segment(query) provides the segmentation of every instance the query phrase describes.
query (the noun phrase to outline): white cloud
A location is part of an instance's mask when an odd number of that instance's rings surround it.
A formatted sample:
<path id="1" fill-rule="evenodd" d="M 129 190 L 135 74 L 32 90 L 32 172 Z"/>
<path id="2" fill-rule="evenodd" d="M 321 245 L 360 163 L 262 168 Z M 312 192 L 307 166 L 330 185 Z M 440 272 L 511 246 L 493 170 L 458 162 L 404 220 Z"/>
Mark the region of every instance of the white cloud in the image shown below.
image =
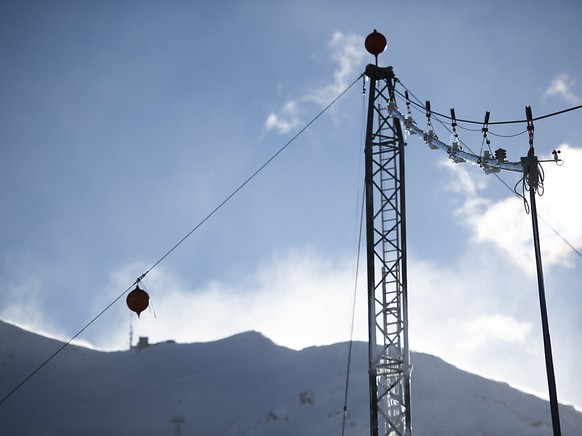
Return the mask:
<path id="1" fill-rule="evenodd" d="M 443 188 L 448 191 L 463 196 L 463 204 L 455 210 L 455 215 L 466 225 L 475 225 L 477 221 L 485 209 L 489 206 L 490 202 L 481 196 L 480 192 L 488 186 L 488 178 L 484 177 L 476 178 L 470 175 L 468 164 L 453 164 L 449 159 L 439 161 L 439 165 L 448 172 L 450 176 L 448 180 L 444 183 Z"/>
<path id="2" fill-rule="evenodd" d="M 531 215 L 527 215 L 522 201 L 508 192 L 508 198 L 495 202 L 483 198 L 482 193 L 486 185 L 471 181 L 467 166 L 448 165 L 452 178 L 447 186 L 450 191 L 458 193 L 464 196 L 463 204 L 456 210 L 456 214 L 464 225 L 470 229 L 476 242 L 491 242 L 503 250 L 515 264 L 531 275 L 535 275 L 535 261 L 533 251 Z M 553 231 L 552 227 L 577 249 L 582 249 L 582 228 L 579 224 L 582 220 L 582 204 L 572 197 L 572 187 L 577 185 L 577 180 L 582 169 L 582 150 L 565 144 L 560 147 L 564 164 L 559 166 L 551 162 L 543 164 L 545 179 L 543 196 L 536 197 L 536 203 L 538 208 L 540 236 L 543 262 L 545 266 L 560 265 L 566 267 L 572 266 L 574 251 Z M 539 159 L 550 159 L 552 156 L 544 156 Z"/>
<path id="3" fill-rule="evenodd" d="M 334 73 L 334 81 L 326 86 L 305 96 L 302 100 L 309 101 L 313 101 L 322 107 L 328 104 L 343 91 L 348 87 L 362 69 L 364 56 L 366 55 L 364 48 L 364 40 L 360 35 L 350 34 L 345 35 L 339 32 L 335 32 L 329 44 L 332 60 L 338 65 Z"/>
<path id="4" fill-rule="evenodd" d="M 415 257 L 409 259 L 410 342 L 413 350 L 426 352 L 438 356 L 463 369 L 491 378 L 504 381 L 544 397 L 546 386 L 539 321 L 539 310 L 537 306 L 535 280 L 525 278 L 519 269 L 513 268 L 493 245 L 485 246 L 468 241 L 464 252 L 449 263 Z M 563 372 L 559 383 L 568 384 L 574 374 Z M 558 337 L 556 342 L 570 342 L 569 338 Z M 554 333 L 561 332 L 555 328 Z"/>
<path id="5" fill-rule="evenodd" d="M 25 278 L 19 283 L 8 283 L 9 303 L 3 307 L 0 316 L 5 320 L 16 323 L 24 328 L 27 328 L 46 333 L 46 320 L 41 310 L 41 281 L 32 274 Z"/>
<path id="6" fill-rule="evenodd" d="M 544 96 L 558 96 L 562 98 L 568 102 L 575 105 L 579 104 L 582 100 L 573 90 L 576 81 L 567 74 L 562 73 L 555 76 L 552 80 L 549 86 L 544 93 Z"/>
<path id="7" fill-rule="evenodd" d="M 418 259 L 410 261 L 411 293 L 411 347 L 437 355 L 467 370 L 508 382 L 515 386 L 543 397 L 547 395 L 532 238 L 531 215 L 526 214 L 521 200 L 507 191 L 507 198 L 496 200 L 486 196 L 486 188 L 496 179 L 479 174 L 472 176 L 475 169 L 467 165 L 447 165 L 451 178 L 444 188 L 456 194 L 460 203 L 453 214 L 469 232 L 465 251 L 451 263 Z M 545 183 L 544 195 L 536 197 L 540 222 L 540 234 L 543 262 L 547 284 L 552 284 L 547 293 L 549 315 L 551 322 L 555 365 L 562 401 L 573 401 L 579 405 L 579 387 L 571 361 L 579 359 L 580 350 L 572 346 L 578 342 L 580 317 L 579 308 L 560 302 L 565 297 L 570 301 L 577 282 L 571 282 L 576 272 L 556 268 L 572 268 L 581 261 L 576 254 L 544 221 L 548 223 L 578 250 L 582 250 L 582 204 L 578 203 L 574 188 L 582 170 L 582 149 L 563 144 L 560 148 L 564 164 L 559 166 L 552 162 L 544 163 Z M 550 154 L 539 159 L 552 159 Z"/>
<path id="8" fill-rule="evenodd" d="M 531 330 L 533 324 L 526 322 L 521 322 L 510 316 L 499 314 L 482 314 L 473 319 L 467 321 L 463 321 L 460 327 L 463 332 L 465 337 L 461 339 L 460 347 L 468 351 L 473 351 L 489 343 L 493 343 L 499 341 L 510 343 L 524 343 L 527 336 Z"/>
<path id="9" fill-rule="evenodd" d="M 150 294 L 154 311 L 143 312 L 139 321 L 132 313 L 135 343 L 137 336 L 148 336 L 152 343 L 172 339 L 182 343 L 211 341 L 249 330 L 259 331 L 279 344 L 295 349 L 349 340 L 355 263 L 349 256 L 333 255 L 304 248 L 278 253 L 263 261 L 251 272 L 235 279 L 214 281 L 193 290 L 161 265 L 151 271 L 142 283 Z M 534 325 L 538 323 L 534 284 L 523 279 L 518 269 L 512 269 L 492 244 L 485 249 L 469 243 L 466 252 L 444 265 L 413 256 L 409 258 L 410 339 L 412 349 L 437 355 L 464 369 L 506 381 L 544 395 L 543 357 L 540 353 Z M 87 332 L 93 344 L 103 349 L 127 349 L 130 313 L 122 299 Z M 122 268 L 113 275 L 95 303 L 97 309 L 101 309 L 130 284 L 145 266 L 135 263 Z M 356 306 L 355 340 L 367 340 L 367 310 L 365 276 L 361 274 Z M 560 374 L 559 383 L 569 384 L 576 368 L 567 367 Z M 571 338 L 565 338 L 557 328 L 557 339 L 570 345 Z M 568 348 L 576 358 L 577 352 Z"/>
<path id="10" fill-rule="evenodd" d="M 265 123 L 265 129 L 270 130 L 275 129 L 281 134 L 286 134 L 301 124 L 301 120 L 299 116 L 299 106 L 297 101 L 290 100 L 286 103 L 278 113 L 270 113 Z"/>
<path id="11" fill-rule="evenodd" d="M 151 312 L 143 312 L 139 321 L 134 319 L 135 335 L 149 336 L 153 342 L 171 339 L 181 342 L 200 342 L 220 339 L 243 331 L 258 330 L 278 344 L 297 349 L 315 345 L 328 344 L 348 340 L 353 292 L 353 262 L 346 258 L 334 259 L 311 250 L 297 250 L 279 254 L 264 262 L 254 271 L 236 281 L 214 281 L 199 289 L 190 289 L 180 284 L 163 270 L 157 270 L 155 275 L 146 277 L 144 284 L 151 297 L 156 316 Z M 124 348 L 127 342 L 127 334 L 123 332 L 107 334 L 99 342 L 99 346 L 107 348 Z M 359 332 L 365 331 L 365 320 L 361 318 Z M 360 334 L 358 340 L 367 337 Z M 364 308 L 358 313 L 366 313 Z M 366 303 L 361 299 L 359 305 Z M 124 304 L 123 311 L 128 312 Z"/>
<path id="12" fill-rule="evenodd" d="M 476 350 L 487 341 L 499 339 L 503 332 L 493 327 L 489 328 L 489 332 L 479 331 L 489 322 L 502 319 L 504 325 L 515 319 L 515 325 L 521 325 L 528 322 L 518 317 L 518 313 L 524 314 L 530 309 L 524 306 L 523 301 L 528 297 L 529 289 L 519 276 L 519 271 L 512 271 L 502 256 L 498 256 L 494 247 L 485 248 L 469 244 L 458 260 L 442 264 L 415 257 L 410 260 L 409 282 L 410 295 L 411 342 L 413 349 L 418 349 L 442 356 L 452 353 L 463 353 Z"/>
<path id="13" fill-rule="evenodd" d="M 576 186 L 582 166 L 582 149 L 578 149 L 562 144 L 562 156 L 565 160 L 564 165 L 558 166 L 552 163 L 547 163 L 543 165 L 545 175 L 544 194 L 535 198 L 538 209 L 540 234 L 543 262 L 545 266 L 558 265 L 572 267 L 573 251 L 547 224 L 555 229 L 577 249 L 582 248 L 582 204 L 572 197 L 572 187 Z M 490 206 L 480 218 L 477 230 L 478 239 L 484 241 L 492 241 L 503 249 L 526 271 L 532 274 L 534 265 L 531 220 L 531 216 L 526 216 L 520 200 L 509 198 Z M 503 223 L 501 230 L 498 223 Z"/>
<path id="14" fill-rule="evenodd" d="M 7 303 L 0 312 L 0 319 L 15 325 L 26 330 L 35 332 L 44 336 L 67 342 L 71 339 L 62 329 L 49 319 L 43 306 L 45 301 L 42 296 L 43 284 L 41 280 L 33 273 L 29 273 L 25 276 L 22 276 L 18 282 L 13 282 L 8 284 L 5 289 L 7 294 Z M 91 348 L 93 347 L 88 341 L 80 339 L 75 339 L 71 343 Z"/>
<path id="15" fill-rule="evenodd" d="M 480 191 L 487 187 L 488 183 L 488 179 L 484 177 L 476 178 L 470 175 L 467 164 L 453 164 L 449 159 L 439 161 L 439 166 L 451 172 L 452 177 L 445 183 L 444 187 L 454 193 L 463 194 L 470 199 L 476 199 Z"/>
<path id="16" fill-rule="evenodd" d="M 248 330 L 259 331 L 277 343 L 295 349 L 349 340 L 355 263 L 347 256 L 333 256 L 310 249 L 296 249 L 276 254 L 260 263 L 254 270 L 237 279 L 214 281 L 196 289 L 189 288 L 162 267 L 156 268 L 143 282 L 151 296 L 155 314 L 147 310 L 139 320 L 133 315 L 134 336 L 149 336 L 151 343 L 172 339 L 181 342 L 201 342 L 215 340 Z M 483 250 L 470 246 L 465 254 L 445 266 L 413 256 L 409 259 L 410 333 L 412 349 L 437 355 L 467 370 L 507 380 L 543 393 L 543 366 L 531 365 L 516 378 L 511 372 L 533 358 L 542 363 L 543 357 L 535 353 L 535 329 L 530 328 L 538 318 L 535 302 L 529 307 L 523 300 L 532 300 L 530 291 L 536 288 L 509 267 L 493 247 Z M 117 320 L 107 330 L 101 329 L 100 348 L 127 348 L 127 309 L 123 303 L 116 306 Z M 367 308 L 365 278 L 361 275 L 356 307 L 355 340 L 367 340 Z M 139 267 L 130 265 L 116 276 L 120 283 L 112 286 L 111 293 L 116 293 L 132 279 Z M 507 346 L 513 347 L 511 357 L 507 356 Z M 533 388 L 527 381 L 531 379 L 538 380 Z"/>
<path id="17" fill-rule="evenodd" d="M 335 32 L 329 44 L 331 58 L 337 66 L 333 74 L 333 81 L 327 85 L 294 99 L 288 100 L 281 109 L 269 114 L 265 123 L 266 130 L 275 130 L 282 134 L 288 133 L 302 122 L 300 116 L 303 104 L 311 102 L 323 107 L 328 104 L 349 86 L 350 82 L 355 78 L 362 67 L 362 62 L 365 55 L 363 38 L 354 34 L 345 35 L 340 32 Z"/>
<path id="18" fill-rule="evenodd" d="M 524 274 L 529 264 L 526 256 L 531 256 L 530 221 L 519 199 L 510 197 L 499 202 L 483 198 L 483 191 L 495 180 L 478 173 L 479 177 L 472 176 L 468 165 L 449 165 L 451 178 L 445 188 L 458 194 L 461 201 L 455 215 L 473 233 L 462 253 L 447 260 L 422 258 L 411 252 L 409 259 L 410 342 L 412 349 L 437 355 L 464 369 L 511 383 L 544 396 L 545 382 L 535 279 Z M 134 337 L 147 335 L 153 343 L 173 339 L 179 342 L 199 342 L 215 340 L 248 330 L 258 330 L 279 344 L 296 349 L 348 340 L 352 305 L 354 261 L 348 255 L 332 255 L 309 249 L 297 249 L 272 255 L 242 277 L 213 281 L 196 289 L 183 283 L 162 265 L 152 271 L 143 281 L 151 296 L 155 314 L 146 310 L 139 321 L 133 314 Z M 546 163 L 546 195 L 539 200 L 540 213 L 573 243 L 582 246 L 581 206 L 570 200 L 573 186 L 582 166 L 582 150 L 563 145 L 561 156 L 566 160 L 562 167 Z M 129 311 L 121 300 L 86 333 L 92 343 L 100 348 L 117 349 L 127 348 Z M 571 398 L 578 398 L 578 390 L 561 386 L 575 386 L 576 368 L 566 363 L 581 358 L 574 346 L 579 335 L 555 322 L 552 326 L 559 388 Z M 100 310 L 134 280 L 148 265 L 132 264 L 114 273 L 95 303 L 95 311 Z M 567 264 L 572 251 L 553 235 L 542 235 L 542 248 L 548 251 L 545 265 Z M 367 340 L 367 316 L 365 286 L 360 284 L 356 310 L 355 340 Z M 557 355 L 564 348 L 571 354 Z M 40 317 L 37 323 L 40 327 L 44 322 Z M 548 314 L 555 319 L 555 310 Z M 33 283 L 26 288 L 34 289 Z"/>

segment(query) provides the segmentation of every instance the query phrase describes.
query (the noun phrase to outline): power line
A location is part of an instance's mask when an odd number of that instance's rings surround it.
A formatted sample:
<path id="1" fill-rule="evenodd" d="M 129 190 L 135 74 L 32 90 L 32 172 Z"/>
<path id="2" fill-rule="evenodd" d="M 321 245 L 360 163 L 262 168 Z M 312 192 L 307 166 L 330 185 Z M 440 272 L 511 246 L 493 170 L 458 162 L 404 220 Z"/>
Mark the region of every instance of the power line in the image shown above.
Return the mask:
<path id="1" fill-rule="evenodd" d="M 577 249 L 554 227 L 545 219 L 538 213 L 538 218 L 542 220 L 548 227 L 551 230 L 565 243 L 570 247 L 570 249 L 582 259 L 582 253 Z M 507 189 L 514 193 L 519 198 L 523 199 L 523 197 L 507 184 L 498 174 L 494 173 L 495 177 L 503 184 L 505 185 Z"/>
<path id="2" fill-rule="evenodd" d="M 572 111 L 577 110 L 582 108 L 582 105 L 578 105 L 573 107 L 568 108 L 548 114 L 532 118 L 531 122 L 532 121 L 536 121 L 560 115 Z M 503 121 L 489 122 L 488 125 L 494 125 L 515 124 L 526 123 L 529 121 L 526 119 L 522 120 L 515 120 Z M 473 120 L 461 119 L 457 118 L 456 121 L 460 123 L 483 125 L 483 121 L 477 121 Z M 450 116 L 437 112 L 431 109 L 431 113 L 447 119 L 452 120 Z M 426 108 L 419 102 L 410 101 L 412 104 L 418 107 L 423 110 Z M 413 95 L 407 87 L 399 80 L 398 83 L 407 91 L 412 95 Z M 397 91 L 397 92 L 401 97 L 405 98 L 401 93 Z"/>
<path id="3" fill-rule="evenodd" d="M 204 218 L 176 243 L 129 287 L 125 290 L 110 303 L 81 329 L 58 349 L 7 394 L 0 401 L 0 405 L 12 395 L 70 344 L 75 339 L 99 318 L 118 301 L 136 284 L 140 282 L 143 278 L 163 261 L 207 221 L 227 203 L 289 146 L 330 108 L 359 81 L 363 74 L 360 74 L 353 82 L 338 95 L 288 141 L 229 195 Z"/>
<path id="4" fill-rule="evenodd" d="M 137 281 L 132 284 L 132 285 L 110 303 L 80 330 L 59 348 L 30 374 L 17 385 L 0 400 L 0 405 L 12 395 L 34 376 L 38 372 L 70 344 L 75 339 L 82 333 L 100 317 L 130 290 Z"/>
<path id="5" fill-rule="evenodd" d="M 552 117 L 576 110 L 581 109 L 582 105 L 575 106 L 565 109 L 538 117 L 534 117 L 531 121 L 535 121 L 544 119 Z M 529 121 L 525 119 L 523 120 L 517 120 L 503 121 L 489 122 L 488 125 L 494 125 L 515 124 L 526 123 Z M 457 119 L 456 121 L 471 124 L 476 124 L 483 125 L 483 121 L 478 121 L 461 119 Z M 450 119 L 452 118 L 448 116 L 431 110 L 431 112 L 445 118 Z"/>
<path id="6" fill-rule="evenodd" d="M 363 229 L 365 198 L 365 185 L 362 194 L 362 199 L 360 211 L 360 218 L 357 250 L 355 270 L 354 285 L 351 319 L 350 338 L 348 348 L 348 352 L 345 383 L 343 411 L 342 418 L 342 431 L 341 435 L 344 436 L 347 418 L 347 406 L 349 390 L 349 382 L 351 370 L 352 353 L 353 343 L 353 338 L 355 319 L 356 300 L 359 274 L 359 269 Z"/>
<path id="7" fill-rule="evenodd" d="M 358 191 L 358 199 L 357 203 L 360 203 L 359 198 L 361 198 L 361 205 L 359 209 L 359 215 L 357 218 L 358 225 L 357 236 L 356 261 L 354 271 L 354 284 L 352 302 L 350 333 L 350 337 L 348 346 L 346 372 L 344 395 L 344 400 L 342 418 L 342 430 L 341 435 L 344 436 L 346 427 L 348 408 L 349 382 L 350 378 L 352 357 L 353 341 L 357 295 L 359 276 L 359 270 L 363 229 L 365 202 L 365 186 L 363 186 L 361 194 Z M 365 83 L 366 78 L 364 76 L 364 83 L 362 103 L 362 111 L 360 135 L 363 144 L 365 141 L 364 137 L 365 113 Z M 360 160 L 362 155 L 360 152 Z M 361 168 L 360 164 L 357 168 Z"/>
<path id="8" fill-rule="evenodd" d="M 401 84 L 407 91 L 411 95 L 418 101 L 415 101 L 406 100 L 411 103 L 417 111 L 425 113 L 426 109 L 425 106 L 421 104 L 419 99 L 409 90 L 405 86 Z M 494 132 L 489 129 L 488 133 L 494 136 L 504 138 L 510 138 L 519 136 L 527 132 L 527 130 L 520 131 L 514 134 L 499 134 Z M 459 125 L 457 125 L 458 128 L 466 131 L 477 132 L 482 132 L 482 128 L 471 128 Z M 438 116 L 442 116 L 452 121 L 452 118 L 438 113 L 431 110 L 431 115 L 437 115 L 433 118 L 437 118 Z M 400 91 L 396 90 L 396 92 L 401 98 L 406 99 L 405 95 L 403 95 Z M 482 122 L 478 123 L 482 126 Z"/>
<path id="9" fill-rule="evenodd" d="M 582 253 L 578 250 L 555 228 L 546 220 L 538 213 L 537 216 L 565 243 L 570 247 L 575 254 L 582 258 Z M 510 191 L 515 195 L 522 199 L 524 198 L 519 194 L 500 177 L 497 173 L 493 173 L 494 176 Z M 435 118 L 448 132 L 452 134 L 452 132 L 444 122 L 437 117 Z M 459 141 L 463 146 L 465 148 L 473 153 L 469 146 L 459 139 Z"/>
<path id="10" fill-rule="evenodd" d="M 526 130 L 524 130 L 520 132 L 513 134 L 505 134 L 507 135 L 498 134 L 489 130 L 489 134 L 490 134 L 497 137 L 504 138 L 511 138 L 523 135 L 524 134 L 528 131 Z"/>
<path id="11" fill-rule="evenodd" d="M 217 206 L 203 219 L 172 247 L 156 262 L 145 272 L 140 276 L 140 280 L 144 278 L 148 273 L 156 267 L 164 260 L 200 227 L 226 204 L 280 154 L 290 145 L 306 130 L 345 94 L 358 82 L 362 75 L 360 75 L 345 89 L 325 107 L 309 122 L 263 164 Z"/>

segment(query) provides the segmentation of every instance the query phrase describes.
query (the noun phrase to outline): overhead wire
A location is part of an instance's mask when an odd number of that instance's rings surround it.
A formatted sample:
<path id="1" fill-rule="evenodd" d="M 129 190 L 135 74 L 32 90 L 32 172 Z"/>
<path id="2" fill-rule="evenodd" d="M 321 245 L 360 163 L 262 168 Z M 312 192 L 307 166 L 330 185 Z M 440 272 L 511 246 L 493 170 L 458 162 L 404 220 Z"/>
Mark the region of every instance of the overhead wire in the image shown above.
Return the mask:
<path id="1" fill-rule="evenodd" d="M 342 436 L 344 436 L 346 426 L 348 410 L 349 383 L 351 370 L 352 353 L 353 345 L 353 339 L 355 320 L 355 314 L 359 276 L 359 268 L 361 252 L 361 248 L 363 229 L 363 221 L 365 198 L 364 192 L 362 192 L 360 214 L 359 234 L 357 248 L 356 261 L 354 279 L 354 285 L 352 303 L 351 323 L 350 332 L 350 337 L 348 345 L 348 354 L 346 372 L 344 395 L 344 400 L 342 418 Z"/>
<path id="2" fill-rule="evenodd" d="M 121 294 L 111 302 L 81 329 L 67 341 L 64 343 L 32 372 L 19 383 L 0 400 L 0 405 L 16 392 L 45 366 L 51 361 L 80 335 L 110 308 L 130 290 L 137 281 L 136 281 Z"/>
<path id="3" fill-rule="evenodd" d="M 3 403 L 59 354 L 128 292 L 133 286 L 144 278 L 163 261 L 224 206 L 302 134 L 360 80 L 365 74 L 361 74 L 326 106 L 275 153 L 233 191 L 194 227 L 188 232 L 154 263 L 125 290 L 112 301 L 108 305 L 35 369 L 0 400 L 0 404 Z M 533 118 L 532 121 L 542 120 L 582 108 L 582 104 L 548 114 Z M 553 227 L 538 214 L 544 222 L 558 236 L 577 254 L 582 258 L 582 254 Z M 527 119 L 506 121 L 489 122 L 489 125 L 496 125 L 526 123 Z M 438 117 L 452 120 L 447 115 L 431 110 L 436 119 L 448 130 L 448 128 Z M 482 125 L 483 121 L 478 121 L 463 119 L 457 119 L 457 123 L 477 124 Z M 493 135 L 501 137 L 513 137 L 521 135 L 526 131 L 510 135 L 501 135 L 488 132 Z M 398 83 L 420 102 L 407 87 L 398 79 Z M 423 106 L 419 103 L 411 101 L 413 105 L 424 110 Z M 504 185 L 514 192 L 498 175 L 494 174 Z M 461 141 L 463 145 L 469 150 L 468 146 Z M 350 356 L 351 354 L 351 340 L 350 342 Z M 346 386 L 346 399 L 347 397 L 347 384 Z M 402 93 L 396 92 L 402 97 Z M 358 257 L 360 248 L 358 246 Z"/>
<path id="4" fill-rule="evenodd" d="M 523 135 L 527 132 L 527 129 L 513 134 L 499 134 L 494 132 L 489 129 L 488 133 L 492 135 L 493 136 L 504 138 L 511 138 Z M 481 129 L 476 129 L 468 128 L 463 126 L 457 125 L 458 128 L 467 131 L 476 132 L 480 132 L 483 130 Z"/>
<path id="5" fill-rule="evenodd" d="M 536 121 L 560 115 L 575 110 L 582 109 L 582 105 L 578 105 L 572 107 L 561 110 L 532 118 L 531 122 L 532 121 Z M 495 121 L 487 123 L 490 125 L 519 124 L 528 123 L 528 119 L 521 119 L 519 120 Z M 456 118 L 456 121 L 469 124 L 473 124 L 482 125 L 484 121 L 479 121 Z M 449 120 L 453 119 L 448 115 L 440 113 L 435 111 L 431 107 L 431 113 L 439 116 Z M 398 83 L 411 95 L 413 95 L 409 89 L 398 79 Z M 424 106 L 423 106 L 419 99 L 418 103 L 411 101 L 412 104 L 418 106 L 424 110 Z M 403 93 L 398 92 L 399 95 L 404 98 Z"/>
<path id="6" fill-rule="evenodd" d="M 567 244 L 572 251 L 582 259 L 582 253 L 577 249 L 554 227 L 538 213 L 537 216 L 566 244 Z M 523 200 L 523 196 L 519 194 L 516 190 L 506 183 L 500 175 L 496 173 L 492 173 L 508 190 L 518 197 Z M 438 115 L 434 118 L 452 135 L 452 131 L 438 116 L 451 120 L 451 117 L 440 114 L 431 110 L 431 113 Z M 582 105 L 539 117 L 535 119 L 541 119 L 546 118 L 577 109 L 582 108 Z M 425 108 L 421 104 L 413 101 L 410 101 L 419 112 L 423 112 Z M 459 138 L 459 141 L 464 148 L 475 154 L 468 145 Z M 399 81 L 399 83 L 407 90 L 409 95 L 413 96 L 419 103 L 420 101 L 414 94 Z M 526 130 L 517 134 L 509 136 L 508 137 L 518 136 L 528 131 Z M 405 98 L 401 92 L 396 91 L 401 98 Z M 481 131 L 481 129 L 466 129 L 464 130 Z M 461 121 L 458 118 L 457 122 Z M 490 130 L 489 133 L 493 134 Z M 517 182 L 519 184 L 521 180 Z"/>
<path id="7" fill-rule="evenodd" d="M 357 204 L 362 204 L 359 208 L 359 215 L 357 219 L 359 222 L 356 240 L 356 251 L 354 272 L 352 304 L 350 330 L 350 336 L 348 344 L 346 371 L 344 394 L 344 400 L 342 418 L 342 430 L 341 435 L 344 436 L 346 427 L 348 412 L 349 381 L 350 379 L 354 331 L 356 307 L 357 295 L 359 276 L 359 270 L 363 229 L 363 219 L 365 200 L 365 183 L 360 194 L 358 190 L 358 195 Z M 366 77 L 364 76 L 362 105 L 361 112 L 360 141 L 364 142 L 365 108 L 365 98 L 366 88 L 365 90 Z M 361 168 L 361 162 L 362 154 L 360 153 L 360 160 L 358 168 Z M 362 176 L 360 173 L 358 179 Z"/>
<path id="8" fill-rule="evenodd" d="M 530 121 L 536 121 L 560 115 L 575 110 L 582 109 L 582 105 L 578 105 L 547 114 L 535 117 Z M 491 125 L 521 124 L 528 122 L 527 118 L 518 120 L 492 121 L 487 124 Z M 399 79 L 398 82 L 409 94 L 414 96 L 419 102 L 411 101 L 411 103 L 424 111 L 424 106 Z M 479 121 L 457 118 L 456 119 L 457 123 L 461 123 L 483 125 L 483 121 Z M 437 112 L 431 108 L 431 113 L 449 120 L 453 119 L 448 115 Z M 401 92 L 397 91 L 395 92 L 403 98 L 405 98 Z M 522 133 L 514 135 L 517 136 Z"/>
<path id="9" fill-rule="evenodd" d="M 532 118 L 532 121 L 536 121 L 552 117 L 576 110 L 581 109 L 582 105 L 575 106 L 565 109 L 559 111 L 544 115 Z M 489 125 L 497 125 L 516 124 L 520 124 L 527 123 L 528 120 L 525 119 L 521 120 L 515 120 L 501 121 L 489 122 Z M 483 121 L 478 121 L 462 119 L 457 119 L 457 122 L 461 122 L 469 124 L 483 124 Z M 450 117 L 444 114 L 439 113 L 435 111 L 431 111 L 432 113 L 445 118 L 450 119 Z"/>
<path id="10" fill-rule="evenodd" d="M 339 94 L 287 142 L 244 181 L 203 219 L 172 247 L 156 262 L 139 277 L 143 279 L 146 275 L 163 261 L 176 249 L 197 230 L 227 203 L 264 169 L 305 131 L 359 81 L 363 74 L 361 74 L 346 88 Z"/>
<path id="11" fill-rule="evenodd" d="M 526 130 L 524 130 L 520 132 L 513 134 L 509 134 L 501 135 L 503 134 L 498 134 L 489 130 L 489 134 L 490 134 L 497 137 L 504 138 L 512 138 L 523 135 L 524 134 L 528 131 Z"/>
<path id="12" fill-rule="evenodd" d="M 10 397 L 59 354 L 75 339 L 81 334 L 126 294 L 130 289 L 144 278 L 193 234 L 197 230 L 223 207 L 276 158 L 340 99 L 365 75 L 362 73 L 341 92 L 306 124 L 255 171 L 235 189 L 217 206 L 155 262 L 126 289 L 120 294 L 100 312 L 75 334 L 43 362 L 30 374 L 26 377 L 10 391 L 0 400 L 0 405 Z"/>

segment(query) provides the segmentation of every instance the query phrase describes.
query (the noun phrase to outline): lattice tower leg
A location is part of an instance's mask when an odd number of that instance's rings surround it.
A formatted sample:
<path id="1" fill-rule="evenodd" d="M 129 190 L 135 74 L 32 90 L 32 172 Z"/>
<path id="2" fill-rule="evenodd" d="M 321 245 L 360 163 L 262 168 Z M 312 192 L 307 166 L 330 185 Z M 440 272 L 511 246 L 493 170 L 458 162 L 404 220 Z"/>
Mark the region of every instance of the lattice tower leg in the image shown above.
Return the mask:
<path id="1" fill-rule="evenodd" d="M 366 144 L 366 192 L 369 343 L 370 412 L 371 435 L 411 435 L 410 384 L 410 363 L 408 339 L 408 320 L 405 201 L 404 178 L 404 142 L 400 121 L 389 117 L 388 107 L 394 100 L 394 87 L 395 79 L 391 68 L 380 68 L 369 64 L 366 73 L 371 80 L 369 99 Z"/>

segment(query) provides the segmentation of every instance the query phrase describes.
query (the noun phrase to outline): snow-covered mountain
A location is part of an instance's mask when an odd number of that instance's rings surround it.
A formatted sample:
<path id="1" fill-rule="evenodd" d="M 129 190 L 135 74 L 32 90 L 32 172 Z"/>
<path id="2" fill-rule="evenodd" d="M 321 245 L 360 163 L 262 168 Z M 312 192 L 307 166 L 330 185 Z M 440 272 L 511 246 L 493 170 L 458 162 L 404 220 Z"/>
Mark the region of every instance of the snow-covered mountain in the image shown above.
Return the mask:
<path id="1" fill-rule="evenodd" d="M 0 435 L 12 436 L 167 435 L 279 435 L 284 436 L 341 434 L 348 345 L 344 343 L 295 351 L 276 345 L 259 333 L 248 332 L 215 342 L 190 344 L 162 343 L 120 352 L 102 352 L 69 345 L 26 383 L 0 405 Z M 413 352 L 413 429 L 415 435 L 551 435 L 551 422 L 548 402 L 510 387 L 460 370 L 435 357 Z M 0 398 L 2 398 L 61 346 L 61 342 L 31 333 L 0 321 Z M 346 435 L 368 435 L 367 348 L 366 343 L 354 343 L 349 389 Z M 582 435 L 582 414 L 568 405 L 560 409 L 563 435 Z"/>

